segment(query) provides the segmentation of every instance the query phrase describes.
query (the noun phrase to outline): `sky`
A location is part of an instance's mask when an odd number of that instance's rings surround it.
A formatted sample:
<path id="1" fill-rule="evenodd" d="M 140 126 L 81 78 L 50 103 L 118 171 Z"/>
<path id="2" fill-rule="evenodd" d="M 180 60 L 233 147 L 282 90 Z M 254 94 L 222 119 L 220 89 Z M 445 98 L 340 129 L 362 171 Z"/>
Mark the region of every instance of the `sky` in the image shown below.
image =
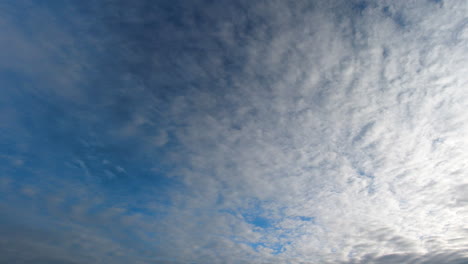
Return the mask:
<path id="1" fill-rule="evenodd" d="M 464 0 L 308 0 L 169 0 L 45 0 L 0 1 L 0 262 L 23 264 L 125 264 L 270 264 L 395 264 L 463 264 L 468 262 L 468 2 Z"/>

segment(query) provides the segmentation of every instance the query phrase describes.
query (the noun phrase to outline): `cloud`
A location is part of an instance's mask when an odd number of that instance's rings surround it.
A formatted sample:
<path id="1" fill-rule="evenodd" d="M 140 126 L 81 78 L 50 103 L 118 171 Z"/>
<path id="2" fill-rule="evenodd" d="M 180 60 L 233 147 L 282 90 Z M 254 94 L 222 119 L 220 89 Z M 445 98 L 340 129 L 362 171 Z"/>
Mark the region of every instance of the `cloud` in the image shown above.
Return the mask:
<path id="1" fill-rule="evenodd" d="M 462 263 L 466 263 L 467 259 L 466 255 L 460 254 L 456 252 L 448 252 L 440 253 L 433 252 L 433 253 L 417 255 L 419 254 L 391 254 L 383 256 L 378 257 L 374 257 L 370 255 L 365 257 L 363 261 L 359 262 L 358 263 L 377 263 L 381 264 L 390 263 L 421 263 L 428 264 L 445 262 L 448 263 L 453 263 L 457 264 Z M 358 262 L 350 262 L 352 263 L 356 263 Z"/>
<path id="2" fill-rule="evenodd" d="M 73 70 L 74 74 L 68 85 L 77 98 L 66 91 L 45 102 L 31 101 L 38 110 L 26 115 L 16 104 L 0 102 L 20 117 L 9 128 L 8 140 L 13 153 L 4 153 L 6 173 L 0 186 L 6 192 L 2 208 L 13 216 L 1 223 L 4 245 L 10 245 L 2 255 L 4 261 L 34 262 L 107 263 L 385 263 L 462 263 L 467 261 L 466 219 L 467 123 L 466 63 L 467 55 L 465 5 L 460 1 L 418 2 L 317 1 L 219 2 L 194 5 L 183 2 L 163 3 L 110 1 L 105 4 L 95 3 L 66 5 L 76 18 L 67 20 L 72 26 L 63 28 L 52 18 L 61 7 L 47 8 L 33 18 L 46 28 L 60 28 L 55 31 L 40 31 L 50 38 L 63 31 L 66 48 L 82 42 L 73 54 L 67 55 L 65 64 L 55 62 L 56 48 L 38 40 L 39 33 L 26 34 L 25 29 L 9 19 L 1 22 L 18 45 L 1 46 L 11 57 L 24 59 L 10 70 L 35 79 L 40 76 L 55 88 L 55 72 Z M 11 88 L 7 94 L 18 102 L 26 102 L 22 96 L 31 94 L 27 89 L 16 95 Z M 75 70 L 70 64 L 93 65 L 93 70 Z M 80 31 L 85 36 L 81 41 L 67 32 L 71 29 Z M 47 62 L 40 72 L 36 62 L 28 65 L 35 57 Z M 21 141 L 30 145 L 25 151 L 10 142 Z M 92 20 L 99 34 L 92 33 L 85 19 Z M 12 167 L 10 158 L 23 161 L 21 166 Z M 29 115 L 32 124 L 17 121 Z M 22 54 L 18 48 L 23 47 L 33 55 Z M 45 144 L 34 133 L 46 136 Z M 43 97 L 48 91 L 38 89 L 37 93 Z M 18 218 L 24 221 L 10 228 Z M 12 133 L 21 128 L 24 134 Z"/>

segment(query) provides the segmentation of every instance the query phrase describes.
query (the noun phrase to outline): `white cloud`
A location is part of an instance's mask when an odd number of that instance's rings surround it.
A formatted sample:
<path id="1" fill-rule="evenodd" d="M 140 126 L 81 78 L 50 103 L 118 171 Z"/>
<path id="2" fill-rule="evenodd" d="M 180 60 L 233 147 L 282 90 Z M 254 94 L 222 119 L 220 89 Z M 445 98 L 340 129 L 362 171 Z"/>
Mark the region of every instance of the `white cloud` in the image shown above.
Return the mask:
<path id="1" fill-rule="evenodd" d="M 221 108 L 217 114 L 207 111 L 185 112 L 188 127 L 177 134 L 185 149 L 185 157 L 192 171 L 184 173 L 187 184 L 195 193 L 182 195 L 183 205 L 199 213 L 200 207 L 239 208 L 250 198 L 268 202 L 269 210 L 283 210 L 280 215 L 266 215 L 277 220 L 278 229 L 263 231 L 250 227 L 259 237 L 256 242 L 280 239 L 286 250 L 280 255 L 300 261 L 319 259 L 323 261 L 358 260 L 369 254 L 377 256 L 459 250 L 467 245 L 457 239 L 466 227 L 466 212 L 453 207 L 458 187 L 465 182 L 467 138 L 466 91 L 466 41 L 452 32 L 463 32 L 465 6 L 462 2 L 444 3 L 443 7 L 433 4 L 380 2 L 368 6 L 360 16 L 328 10 L 306 11 L 298 18 L 290 13 L 302 11 L 301 7 L 290 8 L 274 2 L 254 11 L 269 16 L 267 26 L 273 26 L 271 40 L 266 42 L 252 34 L 246 46 L 249 55 L 245 70 L 234 75 L 234 86 L 227 89 L 219 104 Z M 299 223 L 289 220 L 293 215 L 308 215 L 316 218 L 315 223 Z M 223 204 L 215 206 L 218 195 L 226 197 Z M 196 99 L 186 99 L 189 105 L 196 104 Z M 236 110 L 232 111 L 222 105 L 234 105 Z"/>

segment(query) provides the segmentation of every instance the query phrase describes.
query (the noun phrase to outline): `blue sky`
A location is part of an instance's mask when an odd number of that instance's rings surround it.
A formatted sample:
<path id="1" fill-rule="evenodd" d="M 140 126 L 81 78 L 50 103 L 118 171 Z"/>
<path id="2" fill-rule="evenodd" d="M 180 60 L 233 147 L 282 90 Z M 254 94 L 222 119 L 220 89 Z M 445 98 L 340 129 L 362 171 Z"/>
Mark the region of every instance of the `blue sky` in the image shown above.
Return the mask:
<path id="1" fill-rule="evenodd" d="M 468 263 L 468 182 L 465 175 L 468 171 L 468 89 L 468 4 L 463 0 L 442 1 L 146 1 L 35 1 L 21 0 L 0 2 L 0 263 L 235 263 Z"/>

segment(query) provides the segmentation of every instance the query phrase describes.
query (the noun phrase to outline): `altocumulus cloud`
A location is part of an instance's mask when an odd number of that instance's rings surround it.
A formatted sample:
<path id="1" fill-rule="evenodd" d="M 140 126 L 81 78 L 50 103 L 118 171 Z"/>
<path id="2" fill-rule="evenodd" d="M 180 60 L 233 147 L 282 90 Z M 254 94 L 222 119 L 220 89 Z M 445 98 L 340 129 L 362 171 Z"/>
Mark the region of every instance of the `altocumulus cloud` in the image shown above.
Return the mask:
<path id="1" fill-rule="evenodd" d="M 11 263 L 448 263 L 468 263 L 468 114 L 468 6 L 466 1 L 175 1 L 108 1 L 16 1 L 0 3 L 0 78 L 1 82 L 0 113 L 0 262 Z"/>

